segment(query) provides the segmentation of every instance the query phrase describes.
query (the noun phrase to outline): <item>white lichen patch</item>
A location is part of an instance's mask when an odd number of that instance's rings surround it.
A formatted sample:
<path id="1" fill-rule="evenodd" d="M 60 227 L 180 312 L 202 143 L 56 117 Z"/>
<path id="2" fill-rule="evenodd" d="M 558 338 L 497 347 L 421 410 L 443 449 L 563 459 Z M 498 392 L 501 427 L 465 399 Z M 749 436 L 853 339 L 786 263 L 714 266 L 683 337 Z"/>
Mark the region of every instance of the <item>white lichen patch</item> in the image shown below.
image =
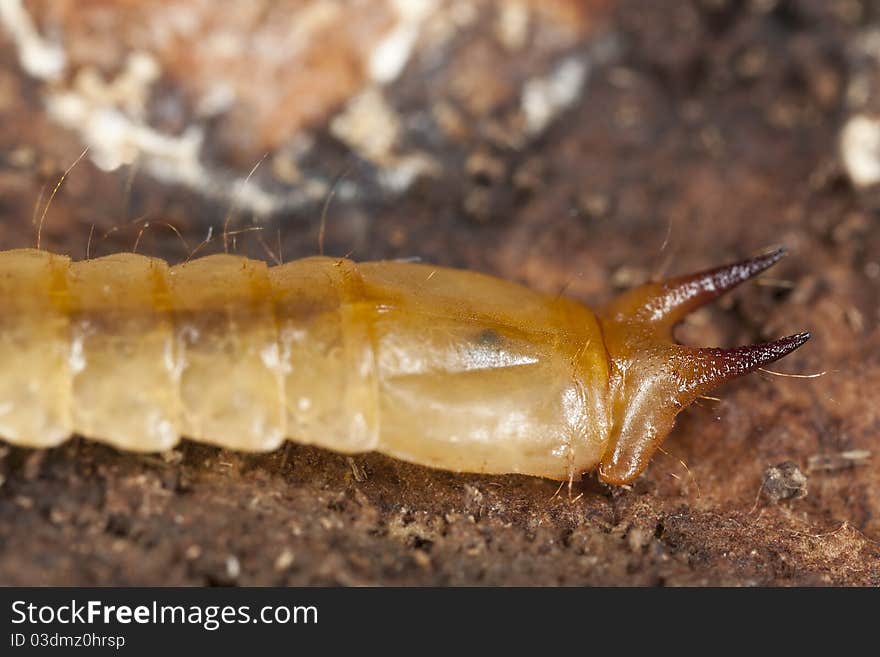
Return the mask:
<path id="1" fill-rule="evenodd" d="M 573 56 L 562 60 L 548 75 L 529 79 L 524 86 L 521 97 L 521 109 L 525 118 L 527 132 L 531 135 L 536 135 L 544 131 L 551 122 L 561 113 L 570 107 L 579 99 L 590 72 L 590 63 L 586 58 Z"/>
<path id="2" fill-rule="evenodd" d="M 418 176 L 434 172 L 437 166 L 431 158 L 421 153 L 397 154 L 397 147 L 401 130 L 400 117 L 388 103 L 379 87 L 370 87 L 350 101 L 344 110 L 333 119 L 330 125 L 330 132 L 360 155 L 378 165 L 382 172 L 380 178 L 387 188 L 397 191 L 405 190 Z"/>
<path id="3" fill-rule="evenodd" d="M 399 118 L 386 101 L 381 91 L 375 87 L 370 87 L 350 101 L 344 110 L 333 119 L 330 125 L 331 133 L 368 159 L 379 162 L 389 159 L 396 145 L 400 130 Z"/>
<path id="4" fill-rule="evenodd" d="M 394 0 L 393 4 L 399 16 L 397 24 L 372 51 L 369 62 L 369 74 L 373 81 L 380 84 L 388 84 L 398 77 L 408 62 L 419 37 L 424 22 L 436 10 L 437 0 Z"/>
<path id="5" fill-rule="evenodd" d="M 48 42 L 40 36 L 20 0 L 1 0 L 0 5 L 0 19 L 12 37 L 16 45 L 21 66 L 30 75 L 39 79 L 52 80 L 59 78 L 64 71 L 67 64 L 64 51 L 59 45 Z"/>
<path id="6" fill-rule="evenodd" d="M 847 121 L 841 133 L 840 140 L 840 147 L 841 157 L 848 176 L 856 187 L 868 187 L 880 182 L 880 119 L 863 114 L 857 114 Z"/>

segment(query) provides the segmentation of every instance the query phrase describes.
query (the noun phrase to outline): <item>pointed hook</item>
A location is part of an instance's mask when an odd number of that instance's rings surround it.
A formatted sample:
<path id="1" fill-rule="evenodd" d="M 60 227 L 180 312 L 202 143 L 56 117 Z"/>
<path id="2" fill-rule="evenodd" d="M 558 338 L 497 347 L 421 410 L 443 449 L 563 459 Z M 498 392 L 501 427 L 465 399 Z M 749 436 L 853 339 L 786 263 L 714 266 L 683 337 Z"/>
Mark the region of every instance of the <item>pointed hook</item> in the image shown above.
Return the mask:
<path id="1" fill-rule="evenodd" d="M 674 324 L 684 318 L 688 313 L 713 300 L 742 283 L 767 269 L 780 260 L 786 253 L 785 248 L 779 248 L 774 251 L 745 260 L 693 274 L 671 279 L 661 284 L 664 291 L 651 305 L 652 320 Z"/>
<path id="2" fill-rule="evenodd" d="M 804 344 L 811 336 L 809 332 L 802 332 L 770 342 L 727 349 L 717 348 L 698 348 L 677 346 L 675 359 L 680 368 L 680 375 L 683 379 L 682 392 L 689 396 L 706 392 L 731 379 L 741 376 L 782 358 Z"/>
<path id="3" fill-rule="evenodd" d="M 609 314 L 618 318 L 671 326 L 682 320 L 688 313 L 720 296 L 738 285 L 762 272 L 780 260 L 787 253 L 783 247 L 770 252 L 734 263 L 696 273 L 673 278 L 659 283 L 646 283 L 618 297 L 609 308 Z"/>

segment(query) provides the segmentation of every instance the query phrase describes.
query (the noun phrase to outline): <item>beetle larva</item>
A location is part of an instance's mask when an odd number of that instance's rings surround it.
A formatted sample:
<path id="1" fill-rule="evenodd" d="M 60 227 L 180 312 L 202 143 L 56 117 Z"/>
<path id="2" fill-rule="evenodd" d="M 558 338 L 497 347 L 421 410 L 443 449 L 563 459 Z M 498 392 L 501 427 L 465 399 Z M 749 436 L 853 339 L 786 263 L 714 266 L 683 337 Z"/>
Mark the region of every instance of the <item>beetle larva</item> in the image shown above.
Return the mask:
<path id="1" fill-rule="evenodd" d="M 528 474 L 563 480 L 597 468 L 603 481 L 619 485 L 637 478 L 671 429 L 677 413 L 710 388 L 787 355 L 808 339 L 806 332 L 765 344 L 729 349 L 697 349 L 674 343 L 670 331 L 684 315 L 777 262 L 782 250 L 705 272 L 641 286 L 620 295 L 597 314 L 567 298 L 546 295 L 479 273 L 400 262 L 361 263 L 324 257 L 308 258 L 273 267 L 235 255 L 213 255 L 170 267 L 164 261 L 128 253 L 77 262 L 37 249 L 0 252 L 0 435 L 13 444 L 34 447 L 56 446 L 75 433 L 128 450 L 155 451 L 170 449 L 183 436 L 233 449 L 259 451 L 276 449 L 285 438 L 346 453 L 377 451 L 412 462 L 457 471 Z"/>

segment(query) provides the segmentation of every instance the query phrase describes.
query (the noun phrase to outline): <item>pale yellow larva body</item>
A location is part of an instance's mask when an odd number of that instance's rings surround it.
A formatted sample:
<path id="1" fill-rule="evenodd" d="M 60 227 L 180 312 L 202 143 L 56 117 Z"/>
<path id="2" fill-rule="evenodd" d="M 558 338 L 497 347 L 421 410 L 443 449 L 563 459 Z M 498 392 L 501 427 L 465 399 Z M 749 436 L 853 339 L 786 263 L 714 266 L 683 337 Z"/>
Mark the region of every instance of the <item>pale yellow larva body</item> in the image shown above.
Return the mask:
<path id="1" fill-rule="evenodd" d="M 183 437 L 236 450 L 265 451 L 276 449 L 286 439 L 348 453 L 376 451 L 417 463 L 457 471 L 531 474 L 563 480 L 596 467 L 606 450 L 611 430 L 610 365 L 599 322 L 590 310 L 565 298 L 542 295 L 517 285 L 476 273 L 398 262 L 357 263 L 318 256 L 275 266 L 233 255 L 208 256 L 170 267 L 163 261 L 129 253 L 78 262 L 42 251 L 25 249 L 0 254 L 0 438 L 29 448 L 56 446 L 75 433 L 122 449 L 151 452 L 170 449 Z"/>

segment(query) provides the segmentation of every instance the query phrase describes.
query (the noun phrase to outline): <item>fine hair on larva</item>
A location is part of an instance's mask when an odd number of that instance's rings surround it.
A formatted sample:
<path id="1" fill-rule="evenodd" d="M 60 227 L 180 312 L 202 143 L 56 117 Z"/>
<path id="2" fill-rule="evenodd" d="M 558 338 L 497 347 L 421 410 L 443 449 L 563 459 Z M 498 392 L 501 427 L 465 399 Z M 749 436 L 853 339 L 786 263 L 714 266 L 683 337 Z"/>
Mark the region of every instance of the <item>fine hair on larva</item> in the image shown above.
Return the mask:
<path id="1" fill-rule="evenodd" d="M 271 451 L 287 439 L 346 453 L 376 451 L 415 463 L 455 471 L 529 474 L 563 481 L 595 469 L 604 482 L 624 485 L 641 473 L 672 428 L 677 412 L 716 386 L 779 359 L 803 344 L 810 334 L 801 333 L 767 343 L 730 349 L 688 347 L 674 343 L 671 330 L 685 315 L 777 262 L 784 252 L 780 249 L 715 269 L 635 287 L 595 312 L 562 295 L 545 295 L 516 284 L 474 272 L 400 261 L 356 263 L 346 258 L 312 257 L 276 265 L 226 253 L 199 257 L 171 267 L 163 260 L 129 252 L 79 261 L 38 249 L 0 251 L 0 437 L 13 444 L 33 448 L 56 446 L 76 434 L 126 450 L 149 452 L 169 450 L 183 437 L 235 450 Z"/>

